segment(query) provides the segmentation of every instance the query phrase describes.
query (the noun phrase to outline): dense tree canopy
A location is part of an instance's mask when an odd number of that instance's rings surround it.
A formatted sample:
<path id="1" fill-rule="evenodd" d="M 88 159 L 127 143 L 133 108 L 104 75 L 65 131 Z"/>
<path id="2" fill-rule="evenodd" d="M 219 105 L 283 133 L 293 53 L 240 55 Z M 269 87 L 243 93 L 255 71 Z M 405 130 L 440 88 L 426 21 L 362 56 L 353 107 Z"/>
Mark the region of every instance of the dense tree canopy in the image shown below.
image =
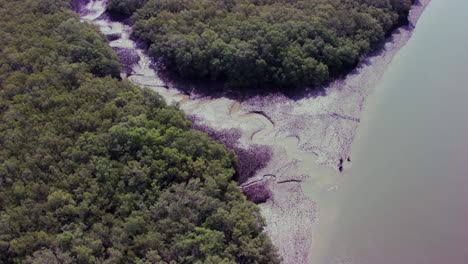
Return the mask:
<path id="1" fill-rule="evenodd" d="M 263 231 L 263 220 L 256 205 L 247 201 L 232 178 L 236 161 L 233 153 L 201 132 L 190 129 L 192 123 L 174 106 L 167 106 L 158 94 L 118 79 L 120 67 L 115 54 L 93 26 L 79 22 L 76 15 L 68 10 L 68 0 L 0 0 L 0 246 L 0 263 L 172 263 L 279 263 L 278 259 L 269 239 Z"/>
<path id="2" fill-rule="evenodd" d="M 125 16 L 130 16 L 136 11 L 144 6 L 147 1 L 148 0 L 113 0 L 108 3 L 107 10 L 113 13 L 117 13 L 122 15 Z"/>
<path id="3" fill-rule="evenodd" d="M 355 66 L 364 53 L 368 52 L 394 28 L 405 22 L 412 0 L 110 0 L 109 10 L 129 15 L 140 6 L 144 6 L 133 14 L 135 36 L 149 44 L 149 54 L 160 59 L 169 67 L 186 77 L 199 77 L 225 81 L 228 87 L 249 87 L 265 84 L 272 84 L 282 87 L 287 87 L 304 85 L 315 86 L 343 73 Z"/>

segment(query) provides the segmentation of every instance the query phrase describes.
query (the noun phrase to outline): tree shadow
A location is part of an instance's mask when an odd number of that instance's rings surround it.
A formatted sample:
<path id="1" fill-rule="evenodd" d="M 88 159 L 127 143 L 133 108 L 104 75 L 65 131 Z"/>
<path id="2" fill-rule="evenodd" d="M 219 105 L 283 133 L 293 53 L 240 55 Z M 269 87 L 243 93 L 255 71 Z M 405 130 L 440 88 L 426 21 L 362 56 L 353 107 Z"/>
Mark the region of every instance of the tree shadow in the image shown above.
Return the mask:
<path id="1" fill-rule="evenodd" d="M 179 90 L 181 93 L 192 96 L 192 98 L 219 98 L 223 97 L 237 101 L 244 101 L 257 96 L 266 96 L 274 94 L 280 94 L 294 101 L 302 99 L 306 97 L 316 97 L 325 95 L 327 84 L 315 87 L 307 86 L 292 86 L 282 87 L 270 83 L 249 87 L 230 88 L 226 86 L 224 81 L 220 80 L 212 80 L 200 78 L 189 78 L 183 77 L 175 71 L 164 69 L 163 63 L 153 61 L 153 65 L 152 67 L 158 74 L 159 78 L 165 82 L 169 87 Z"/>
<path id="2" fill-rule="evenodd" d="M 153 61 L 153 67 L 163 81 L 170 87 L 178 90 L 187 95 L 193 96 L 193 98 L 219 98 L 223 97 L 238 101 L 243 101 L 256 96 L 266 96 L 274 94 L 280 94 L 294 101 L 297 101 L 306 98 L 314 98 L 326 96 L 328 87 L 335 83 L 344 82 L 348 76 L 360 74 L 362 66 L 370 66 L 372 58 L 383 56 L 386 51 L 385 45 L 395 41 L 394 34 L 398 34 L 403 29 L 410 29 L 413 27 L 409 24 L 395 29 L 382 41 L 374 46 L 371 51 L 364 55 L 362 59 L 357 63 L 348 67 L 341 72 L 332 74 L 330 80 L 319 86 L 294 86 L 282 87 L 272 84 L 265 84 L 252 87 L 232 88 L 226 87 L 223 81 L 216 81 L 199 78 L 186 78 L 181 76 L 177 72 L 165 68 L 163 63 Z M 147 47 L 140 43 L 141 47 L 146 50 Z"/>
<path id="3" fill-rule="evenodd" d="M 167 68 L 163 62 L 156 60 L 152 58 L 152 67 L 157 73 L 160 79 L 169 87 L 177 90 L 184 94 L 189 95 L 193 98 L 219 98 L 223 97 L 238 101 L 244 101 L 257 96 L 268 96 L 274 94 L 279 94 L 295 101 L 307 98 L 314 98 L 326 96 L 328 87 L 335 83 L 344 82 L 348 76 L 359 74 L 363 65 L 369 66 L 373 57 L 381 56 L 386 52 L 385 47 L 386 44 L 394 41 L 394 34 L 399 32 L 402 28 L 409 29 L 413 29 L 410 23 L 405 25 L 401 25 L 390 31 L 385 39 L 373 47 L 370 52 L 364 55 L 360 61 L 353 65 L 350 65 L 338 73 L 331 73 L 330 80 L 319 86 L 294 86 L 282 87 L 269 83 L 251 87 L 233 88 L 227 87 L 223 81 L 217 80 L 213 81 L 208 78 L 189 78 L 183 77 L 175 71 Z M 128 25 L 132 25 L 132 21 L 127 17 L 117 14 L 107 12 L 103 14 L 103 18 L 113 21 L 117 21 Z M 131 39 L 137 43 L 138 48 L 148 51 L 148 46 L 132 36 Z M 74 0 L 71 2 L 85 2 L 90 0 Z M 415 0 L 415 5 L 421 4 L 419 0 Z"/>
<path id="4" fill-rule="evenodd" d="M 80 14 L 81 13 L 83 8 L 88 4 L 90 0 L 71 0 L 70 3 L 72 10 Z"/>

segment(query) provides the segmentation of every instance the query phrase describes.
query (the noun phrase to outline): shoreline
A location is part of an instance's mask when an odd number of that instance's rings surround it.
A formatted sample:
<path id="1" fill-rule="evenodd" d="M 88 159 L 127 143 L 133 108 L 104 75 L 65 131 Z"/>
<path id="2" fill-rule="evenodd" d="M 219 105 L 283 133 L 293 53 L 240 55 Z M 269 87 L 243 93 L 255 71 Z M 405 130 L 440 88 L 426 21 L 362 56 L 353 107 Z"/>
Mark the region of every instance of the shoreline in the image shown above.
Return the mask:
<path id="1" fill-rule="evenodd" d="M 247 174 L 254 171 L 256 175 L 241 175 L 240 186 L 245 192 L 248 187 L 254 195 L 259 194 L 260 207 L 267 224 L 266 231 L 282 256 L 285 264 L 311 263 L 310 251 L 313 241 L 313 225 L 319 218 L 319 206 L 302 191 L 302 182 L 311 181 L 321 182 L 320 175 L 332 173 L 338 175 L 338 169 L 349 155 L 351 147 L 367 97 L 374 89 L 398 50 L 406 44 L 412 33 L 414 26 L 430 0 L 416 1 L 410 12 L 409 25 L 396 29 L 388 39 L 382 44 L 382 48 L 367 57 L 349 74 L 343 79 L 335 81 L 324 89 L 324 94 L 306 97 L 298 100 L 288 98 L 281 94 L 272 94 L 265 96 L 256 96 L 240 102 L 225 97 L 215 98 L 204 97 L 193 93 L 187 95 L 184 91 L 191 91 L 191 84 L 186 83 L 182 92 L 178 83 L 165 82 L 153 69 L 151 61 L 130 37 L 131 28 L 118 22 L 108 20 L 104 14 L 106 0 L 87 3 L 88 11 L 81 18 L 98 26 L 105 35 L 114 37 L 110 41 L 111 47 L 133 58 L 123 76 L 136 84 L 153 89 L 166 99 L 168 103 L 178 103 L 181 109 L 195 121 L 193 125 L 235 150 L 242 151 Z M 329 178 L 318 184 L 318 190 L 327 191 L 334 189 Z M 256 155 L 258 149 L 268 150 L 266 154 Z"/>
<path id="2" fill-rule="evenodd" d="M 288 187 L 279 185 L 279 179 L 292 178 L 298 178 L 302 181 L 316 185 L 314 189 L 320 189 L 320 191 L 332 191 L 337 188 L 333 179 L 320 179 L 320 175 L 337 179 L 341 176 L 336 170 L 327 169 L 325 165 L 335 168 L 337 164 L 341 164 L 340 159 L 346 160 L 349 155 L 356 130 L 359 125 L 361 113 L 365 110 L 367 97 L 372 93 L 395 56 L 402 47 L 406 45 L 420 16 L 431 0 L 420 0 L 415 3 L 410 12 L 409 25 L 397 29 L 383 44 L 382 49 L 364 59 L 353 72 L 343 80 L 338 80 L 325 89 L 330 100 L 321 97 L 316 104 L 323 110 L 313 111 L 320 113 L 315 115 L 316 120 L 323 121 L 311 121 L 312 114 L 308 113 L 310 126 L 322 124 L 322 129 L 314 129 L 301 132 L 309 132 L 297 136 L 302 139 L 297 147 L 301 150 L 318 153 L 317 160 L 320 165 L 306 165 L 301 174 L 297 173 L 297 168 L 289 170 L 291 174 L 282 172 L 283 177 L 276 175 L 276 183 L 269 183 L 274 197 L 261 206 L 263 216 L 267 219 L 267 232 L 283 256 L 285 264 L 306 263 L 311 263 L 314 227 L 320 219 L 319 213 L 320 205 L 304 193 L 301 182 L 291 182 Z M 265 171 L 280 170 L 281 165 L 272 163 Z M 283 128 L 279 130 L 283 135 L 287 135 L 287 126 L 294 127 L 294 120 Z M 290 107 L 284 106 L 281 109 L 283 113 L 287 113 Z M 330 142 L 328 149 L 324 146 L 324 142 Z M 278 160 L 287 158 L 278 152 L 280 156 Z M 268 105 L 268 100 L 262 100 L 263 105 Z M 318 130 L 326 133 L 310 133 Z M 307 102 L 307 98 L 298 102 L 302 103 Z M 328 114 L 328 119 L 334 119 L 330 122 L 326 120 Z M 329 135 L 336 133 L 334 137 Z M 307 114 L 303 114 L 306 119 Z"/>

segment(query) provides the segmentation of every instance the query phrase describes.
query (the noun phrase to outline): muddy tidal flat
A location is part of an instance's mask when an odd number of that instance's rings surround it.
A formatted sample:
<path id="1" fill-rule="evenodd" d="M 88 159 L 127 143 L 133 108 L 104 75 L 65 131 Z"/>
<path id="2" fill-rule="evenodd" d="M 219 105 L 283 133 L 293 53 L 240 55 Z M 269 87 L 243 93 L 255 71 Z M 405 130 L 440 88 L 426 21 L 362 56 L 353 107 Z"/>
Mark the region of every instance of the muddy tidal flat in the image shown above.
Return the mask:
<path id="1" fill-rule="evenodd" d="M 363 60 L 354 71 L 345 78 L 332 83 L 321 92 L 303 96 L 299 99 L 293 99 L 278 93 L 265 96 L 254 96 L 244 100 L 237 100 L 226 97 L 209 97 L 198 94 L 187 84 L 181 88 L 179 83 L 172 82 L 159 76 L 152 66 L 152 62 L 130 37 L 131 27 L 120 22 L 110 21 L 105 13 L 106 0 L 88 1 L 80 9 L 82 20 L 97 25 L 108 38 L 111 45 L 123 59 L 125 71 L 122 76 L 139 85 L 149 87 L 162 95 L 168 103 L 179 103 L 180 107 L 194 120 L 196 127 L 207 132 L 236 151 L 244 162 L 240 182 L 247 195 L 261 203 L 262 214 L 266 219 L 268 233 L 279 250 L 286 264 L 311 263 L 310 250 L 314 240 L 314 223 L 320 220 L 320 205 L 304 194 L 302 188 L 305 183 L 315 185 L 314 189 L 325 192 L 334 191 L 333 179 L 324 179 L 324 175 L 333 175 L 340 178 L 339 170 L 346 169 L 351 147 L 367 97 L 374 89 L 398 50 L 405 45 L 410 37 L 418 19 L 430 0 L 419 0 L 413 7 L 410 14 L 410 24 L 396 30 L 378 50 Z"/>

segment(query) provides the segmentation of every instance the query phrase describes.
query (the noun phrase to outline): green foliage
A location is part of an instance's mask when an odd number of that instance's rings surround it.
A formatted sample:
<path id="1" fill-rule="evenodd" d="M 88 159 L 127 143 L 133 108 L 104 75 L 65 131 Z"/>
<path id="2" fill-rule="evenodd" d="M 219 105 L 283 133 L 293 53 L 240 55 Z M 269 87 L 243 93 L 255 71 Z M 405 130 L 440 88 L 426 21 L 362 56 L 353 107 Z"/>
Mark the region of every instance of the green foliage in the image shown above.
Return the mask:
<path id="1" fill-rule="evenodd" d="M 133 14 L 136 11 L 144 6 L 147 1 L 148 0 L 113 0 L 115 1 L 110 1 L 107 7 L 107 10 L 113 13 L 116 13 L 121 14 L 125 16 L 129 16 Z"/>
<path id="2" fill-rule="evenodd" d="M 347 71 L 356 65 L 362 56 L 378 43 L 395 27 L 405 22 L 412 0 L 148 0 L 145 5 L 132 15 L 135 22 L 134 35 L 150 45 L 149 52 L 153 57 L 164 59 L 167 65 L 183 76 L 191 78 L 210 78 L 214 80 L 222 80 L 230 87 L 251 87 L 267 83 L 286 88 L 293 86 L 307 85 L 316 86 Z M 142 0 L 111 0 L 109 7 L 123 4 L 132 9 L 120 12 L 127 14 L 142 4 Z"/>
<path id="3" fill-rule="evenodd" d="M 160 96 L 149 90 L 136 87 L 129 82 L 117 79 L 120 69 L 115 53 L 108 46 L 106 41 L 93 26 L 79 22 L 75 14 L 69 12 L 69 1 L 22 1 L 0 0 L 0 263 L 261 263 L 279 263 L 278 258 L 273 247 L 263 231 L 264 220 L 259 217 L 259 208 L 246 200 L 236 183 L 232 180 L 236 161 L 233 153 L 201 132 L 190 130 L 191 122 L 174 106 L 167 106 Z"/>

